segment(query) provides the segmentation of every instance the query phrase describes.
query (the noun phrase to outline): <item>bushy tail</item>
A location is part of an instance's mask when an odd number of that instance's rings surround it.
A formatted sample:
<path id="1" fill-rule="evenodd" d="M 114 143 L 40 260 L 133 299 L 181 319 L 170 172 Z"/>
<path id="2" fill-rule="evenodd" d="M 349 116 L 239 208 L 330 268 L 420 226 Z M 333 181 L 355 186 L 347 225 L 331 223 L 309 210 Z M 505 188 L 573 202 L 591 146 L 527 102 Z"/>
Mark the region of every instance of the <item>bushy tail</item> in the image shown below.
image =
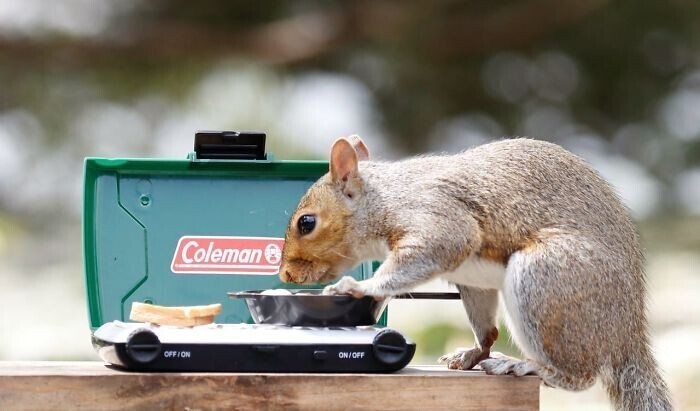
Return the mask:
<path id="1" fill-rule="evenodd" d="M 602 376 L 602 380 L 614 405 L 617 410 L 632 411 L 649 411 L 672 410 L 672 405 L 669 390 L 659 371 L 656 363 L 648 347 L 644 348 L 630 356 L 618 366 L 610 367 Z"/>

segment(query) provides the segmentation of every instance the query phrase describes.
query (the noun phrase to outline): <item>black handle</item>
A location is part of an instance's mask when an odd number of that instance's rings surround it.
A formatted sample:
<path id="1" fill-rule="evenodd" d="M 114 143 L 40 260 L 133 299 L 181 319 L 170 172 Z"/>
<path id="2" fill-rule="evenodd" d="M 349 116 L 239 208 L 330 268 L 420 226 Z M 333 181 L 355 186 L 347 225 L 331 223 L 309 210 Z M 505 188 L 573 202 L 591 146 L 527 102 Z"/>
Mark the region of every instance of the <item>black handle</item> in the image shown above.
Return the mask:
<path id="1" fill-rule="evenodd" d="M 325 298 L 334 297 L 332 298 L 347 297 L 350 295 L 335 295 L 333 296 L 320 294 L 322 290 L 315 290 L 303 289 L 301 290 L 290 290 L 294 293 L 290 295 L 264 295 L 260 294 L 265 290 L 255 290 L 236 292 L 229 292 L 227 293 L 230 298 L 256 298 L 267 297 L 286 298 L 293 297 L 295 292 L 299 291 L 304 293 L 303 296 L 308 297 L 316 296 Z M 409 293 L 399 294 L 391 298 L 402 299 L 423 299 L 460 300 L 460 294 L 457 292 L 411 292 Z"/>
<path id="2" fill-rule="evenodd" d="M 457 292 L 411 292 L 397 295 L 392 298 L 399 299 L 431 299 L 454 300 L 459 300 L 461 295 Z"/>
<path id="3" fill-rule="evenodd" d="M 266 134 L 261 132 L 231 131 L 198 131 L 195 135 L 194 149 L 197 159 L 238 160 L 265 160 L 267 157 L 265 151 L 265 146 Z"/>

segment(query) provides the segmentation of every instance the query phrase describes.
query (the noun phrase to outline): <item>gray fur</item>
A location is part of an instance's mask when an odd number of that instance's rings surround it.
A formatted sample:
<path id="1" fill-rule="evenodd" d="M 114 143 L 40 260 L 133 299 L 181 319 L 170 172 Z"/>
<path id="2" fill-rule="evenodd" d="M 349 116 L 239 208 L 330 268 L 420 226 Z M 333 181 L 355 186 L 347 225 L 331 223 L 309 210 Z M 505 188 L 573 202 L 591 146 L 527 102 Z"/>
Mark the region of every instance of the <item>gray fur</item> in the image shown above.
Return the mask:
<path id="1" fill-rule="evenodd" d="M 549 385 L 574 390 L 589 388 L 596 377 L 601 377 L 616 407 L 625 410 L 671 409 L 669 394 L 650 351 L 645 305 L 646 296 L 642 254 L 636 229 L 623 205 L 609 185 L 585 161 L 554 144 L 530 139 L 510 139 L 480 146 L 456 155 L 423 156 L 396 162 L 360 162 L 358 176 L 345 183 L 334 182 L 326 175 L 316 186 L 344 185 L 335 191 L 341 196 L 347 184 L 359 193 L 341 204 L 347 207 L 344 240 L 352 250 L 354 263 L 367 259 L 366 244 L 385 243 L 390 253 L 373 278 L 358 282 L 348 276 L 325 290 L 330 293 L 350 293 L 354 295 L 388 296 L 407 291 L 424 281 L 454 270 L 471 257 L 497 261 L 506 269 L 502 292 L 509 329 L 528 360 L 521 362 L 510 359 L 487 359 L 482 363 L 488 372 L 522 374 L 535 372 Z M 472 368 L 494 342 L 485 337 L 495 325 L 495 290 L 479 290 L 462 283 L 460 289 L 477 341 L 477 347 L 443 357 L 451 368 Z M 633 390 L 622 387 L 629 376 L 637 377 Z"/>

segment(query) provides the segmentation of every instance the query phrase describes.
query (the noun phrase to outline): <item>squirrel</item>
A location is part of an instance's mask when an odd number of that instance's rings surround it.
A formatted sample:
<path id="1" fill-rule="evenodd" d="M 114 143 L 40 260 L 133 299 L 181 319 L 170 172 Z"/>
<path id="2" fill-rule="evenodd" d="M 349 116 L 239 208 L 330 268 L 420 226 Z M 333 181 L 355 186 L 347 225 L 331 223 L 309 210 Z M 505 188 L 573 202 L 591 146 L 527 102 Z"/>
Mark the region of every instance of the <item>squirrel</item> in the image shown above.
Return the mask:
<path id="1" fill-rule="evenodd" d="M 335 140 L 330 153 L 330 170 L 307 190 L 288 224 L 280 268 L 281 281 L 296 283 L 328 282 L 364 260 L 384 260 L 371 279 L 359 281 L 348 275 L 324 289 L 324 293 L 383 298 L 403 293 L 428 280 L 442 276 L 457 287 L 475 337 L 475 346 L 440 357 L 450 369 L 468 370 L 478 365 L 488 374 L 538 375 L 545 385 L 575 391 L 587 389 L 600 377 L 614 406 L 620 410 L 671 410 L 671 397 L 650 349 L 643 258 L 637 232 L 627 210 L 609 184 L 586 161 L 553 143 L 525 138 L 505 139 L 478 146 L 454 155 L 425 155 L 394 162 L 370 162 L 368 148 L 358 136 Z M 498 334 L 497 319 L 499 296 L 503 303 L 508 331 L 526 359 L 520 360 L 490 353 Z"/>

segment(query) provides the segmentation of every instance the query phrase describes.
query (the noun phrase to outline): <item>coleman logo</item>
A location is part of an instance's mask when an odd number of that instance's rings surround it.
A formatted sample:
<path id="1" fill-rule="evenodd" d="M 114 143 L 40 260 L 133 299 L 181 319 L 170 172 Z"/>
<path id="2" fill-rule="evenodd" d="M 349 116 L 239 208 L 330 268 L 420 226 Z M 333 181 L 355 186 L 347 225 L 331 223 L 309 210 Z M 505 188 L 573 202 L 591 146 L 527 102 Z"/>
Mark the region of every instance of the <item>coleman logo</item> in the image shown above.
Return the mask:
<path id="1" fill-rule="evenodd" d="M 172 273 L 205 274 L 237 274 L 274 275 L 278 273 L 282 249 L 284 242 L 283 238 L 249 237 L 224 237 L 182 236 L 178 242 L 171 265 Z"/>

